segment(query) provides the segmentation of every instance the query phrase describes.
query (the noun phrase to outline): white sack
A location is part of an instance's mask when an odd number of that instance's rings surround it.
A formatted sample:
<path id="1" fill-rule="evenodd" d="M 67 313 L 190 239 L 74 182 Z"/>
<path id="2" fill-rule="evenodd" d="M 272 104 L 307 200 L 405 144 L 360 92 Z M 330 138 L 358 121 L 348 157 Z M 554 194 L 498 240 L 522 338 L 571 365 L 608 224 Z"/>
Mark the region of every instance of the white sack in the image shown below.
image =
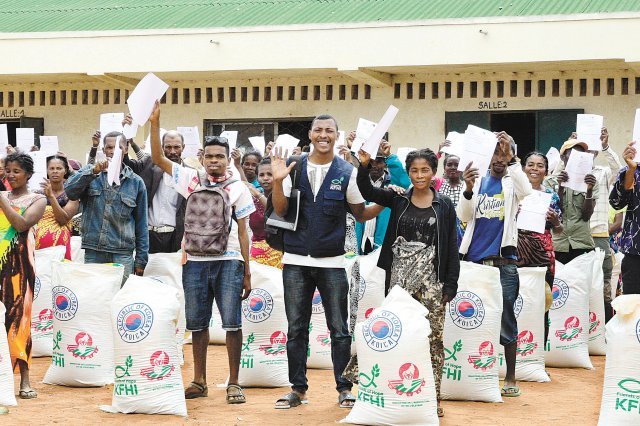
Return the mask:
<path id="1" fill-rule="evenodd" d="M 0 335 L 0 406 L 2 405 L 15 406 L 17 403 L 14 392 L 14 378 L 8 343 L 7 335 L 5 325 L 5 319 L 6 309 L 3 303 L 0 301 L 0 324 L 1 328 Z"/>
<path id="2" fill-rule="evenodd" d="M 212 314 L 211 318 L 209 322 L 209 344 L 226 344 L 226 332 L 222 328 L 222 322 L 219 310 L 217 306 L 217 303 L 214 299 L 212 306 Z"/>
<path id="3" fill-rule="evenodd" d="M 71 259 L 73 262 L 84 263 L 84 255 L 85 251 L 81 248 L 82 240 L 80 236 L 73 236 L 70 238 L 71 254 Z"/>
<path id="4" fill-rule="evenodd" d="M 374 425 L 438 425 L 436 394 L 430 355 L 429 336 L 431 332 L 430 324 L 426 317 L 428 310 L 400 287 L 395 286 L 379 308 L 375 309 L 367 320 L 356 325 L 355 333 L 359 367 L 358 397 L 354 407 L 342 422 L 347 423 Z"/>
<path id="5" fill-rule="evenodd" d="M 312 312 L 309 330 L 309 344 L 307 364 L 307 368 L 318 369 L 332 369 L 330 332 L 327 325 L 324 308 L 322 304 L 322 300 L 319 291 L 316 289 L 313 296 L 312 303 Z"/>
<path id="6" fill-rule="evenodd" d="M 80 387 L 101 386 L 113 383 L 114 354 L 112 328 L 110 318 L 110 305 L 111 301 L 120 288 L 124 271 L 124 266 L 113 264 L 83 264 L 72 262 L 61 262 L 52 264 L 52 297 L 54 309 L 53 338 L 53 350 L 51 364 L 44 377 L 43 383 Z"/>
<path id="7" fill-rule="evenodd" d="M 450 303 L 445 316 L 444 343 L 445 355 L 441 391 L 441 399 L 493 402 L 502 402 L 500 391 L 498 374 L 499 370 L 498 360 L 502 306 L 502 290 L 498 268 L 462 261 L 460 267 L 460 276 L 458 282 L 458 293 Z"/>
<path id="8" fill-rule="evenodd" d="M 52 356 L 53 320 L 53 310 L 51 288 L 51 263 L 60 261 L 65 258 L 66 246 L 54 246 L 45 249 L 35 250 L 34 254 L 35 270 L 36 275 L 34 287 L 34 292 L 32 310 L 31 332 L 32 342 L 32 357 Z"/>
<path id="9" fill-rule="evenodd" d="M 359 301 L 358 305 L 357 322 L 365 321 L 367 312 L 371 313 L 373 309 L 379 307 L 385 299 L 384 293 L 385 289 L 385 271 L 377 266 L 378 261 L 381 249 L 379 249 L 363 256 L 358 256 L 359 262 L 359 274 L 360 278 L 357 283 L 352 282 L 352 285 L 358 285 L 358 297 Z M 355 278 L 351 275 L 352 280 Z"/>
<path id="10" fill-rule="evenodd" d="M 589 321 L 588 350 L 590 355 L 606 355 L 605 327 L 604 296 L 603 294 L 604 282 L 604 277 L 602 265 L 605 257 L 604 251 L 599 248 L 595 249 L 594 261 L 592 265 L 592 276 L 589 300 Z"/>

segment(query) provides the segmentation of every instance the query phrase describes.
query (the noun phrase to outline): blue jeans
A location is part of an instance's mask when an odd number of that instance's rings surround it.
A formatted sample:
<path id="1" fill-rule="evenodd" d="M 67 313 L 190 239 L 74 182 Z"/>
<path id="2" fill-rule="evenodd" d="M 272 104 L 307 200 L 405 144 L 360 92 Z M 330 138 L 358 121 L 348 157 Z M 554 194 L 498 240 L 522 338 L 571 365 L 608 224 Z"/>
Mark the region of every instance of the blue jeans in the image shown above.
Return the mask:
<path id="1" fill-rule="evenodd" d="M 100 264 L 105 263 L 114 263 L 124 265 L 124 274 L 122 284 L 124 284 L 129 276 L 133 271 L 134 264 L 133 253 L 125 255 L 126 254 L 120 254 L 112 253 L 90 249 L 85 249 L 85 263 L 96 263 Z"/>
<path id="2" fill-rule="evenodd" d="M 343 377 L 342 374 L 350 358 L 351 340 L 347 324 L 348 284 L 346 273 L 343 268 L 321 268 L 284 264 L 283 276 L 285 307 L 288 323 L 287 349 L 289 373 L 289 380 L 292 385 L 292 389 L 299 392 L 307 392 L 308 384 L 306 375 L 307 353 L 309 341 L 309 327 L 312 309 L 312 300 L 315 289 L 319 291 L 325 311 L 326 320 L 330 332 L 332 360 L 337 391 L 351 390 L 352 383 Z"/>
<path id="3" fill-rule="evenodd" d="M 500 273 L 500 279 L 502 288 L 503 302 L 503 309 L 501 323 L 500 344 L 504 346 L 517 341 L 518 333 L 517 321 L 514 310 L 514 305 L 519 293 L 519 277 L 517 267 L 514 263 L 514 265 L 508 265 L 498 266 Z"/>
<path id="4" fill-rule="evenodd" d="M 182 274 L 185 302 L 186 328 L 190 331 L 200 331 L 208 329 L 212 313 L 212 306 L 214 299 L 220 312 L 222 323 L 222 328 L 226 331 L 238 331 L 242 328 L 241 307 L 241 302 L 244 274 L 244 262 L 237 260 L 195 261 L 188 260 L 183 267 Z"/>

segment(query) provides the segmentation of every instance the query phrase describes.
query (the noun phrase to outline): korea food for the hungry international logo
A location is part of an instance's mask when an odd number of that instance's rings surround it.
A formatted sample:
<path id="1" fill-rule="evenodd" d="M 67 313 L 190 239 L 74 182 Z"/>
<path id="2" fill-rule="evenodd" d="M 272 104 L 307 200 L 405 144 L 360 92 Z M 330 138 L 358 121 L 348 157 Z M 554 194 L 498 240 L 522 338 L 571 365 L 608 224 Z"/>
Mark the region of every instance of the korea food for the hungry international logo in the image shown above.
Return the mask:
<path id="1" fill-rule="evenodd" d="M 265 355 L 274 355 L 284 354 L 286 351 L 286 345 L 287 339 L 286 334 L 282 331 L 276 331 L 270 335 L 270 344 L 264 345 L 259 346 L 259 350 L 265 353 Z"/>
<path id="2" fill-rule="evenodd" d="M 595 333 L 600 325 L 600 321 L 597 317 L 596 313 L 590 311 L 589 314 L 589 322 L 590 320 L 589 329 L 589 334 Z"/>
<path id="3" fill-rule="evenodd" d="M 459 291 L 450 304 L 449 310 L 450 316 L 454 324 L 460 328 L 468 330 L 475 329 L 481 325 L 485 316 L 485 311 L 481 298 L 474 293 L 469 291 Z"/>
<path id="4" fill-rule="evenodd" d="M 492 368 L 497 360 L 497 356 L 494 355 L 494 345 L 489 341 L 483 341 L 479 346 L 477 354 L 469 355 L 468 360 L 469 364 L 473 365 L 474 369 L 478 369 L 484 372 Z"/>
<path id="5" fill-rule="evenodd" d="M 419 370 L 415 364 L 411 363 L 405 363 L 400 368 L 398 372 L 399 378 L 398 380 L 389 380 L 388 385 L 390 389 L 395 390 L 398 395 L 403 395 L 410 397 L 421 392 L 422 388 L 425 384 L 425 380 L 421 378 Z"/>
<path id="6" fill-rule="evenodd" d="M 582 331 L 582 327 L 580 327 L 580 323 L 579 319 L 575 316 L 571 316 L 567 318 L 564 324 L 564 328 L 556 331 L 555 334 L 561 341 L 570 341 L 578 337 Z"/>
<path id="7" fill-rule="evenodd" d="M 269 318 L 273 310 L 273 299 L 269 292 L 260 288 L 256 288 L 251 291 L 250 297 L 242 302 L 242 312 L 244 317 L 249 321 L 255 323 L 263 322 Z"/>
<path id="8" fill-rule="evenodd" d="M 118 333 L 123 341 L 129 343 L 135 343 L 144 340 L 149 334 L 153 325 L 154 317 L 152 309 L 145 303 L 134 303 L 125 306 L 118 312 L 116 323 Z"/>
<path id="9" fill-rule="evenodd" d="M 55 286 L 52 290 L 52 299 L 54 310 L 54 315 L 57 320 L 66 321 L 73 319 L 77 312 L 79 304 L 75 293 L 65 286 Z"/>
<path id="10" fill-rule="evenodd" d="M 518 334 L 517 343 L 517 354 L 523 357 L 527 356 L 533 353 L 537 348 L 538 344 L 534 342 L 534 336 L 532 332 L 528 330 L 523 330 Z"/>
<path id="11" fill-rule="evenodd" d="M 362 329 L 363 338 L 369 347 L 378 352 L 384 352 L 394 348 L 398 344 L 402 331 L 402 324 L 399 318 L 392 312 L 384 310 L 377 310 L 371 317 L 364 322 Z"/>
<path id="12" fill-rule="evenodd" d="M 567 283 L 563 280 L 556 278 L 555 277 L 554 282 L 552 289 L 552 293 L 553 301 L 551 307 L 554 310 L 563 307 L 568 299 L 570 291 Z"/>
<path id="13" fill-rule="evenodd" d="M 67 349 L 75 358 L 84 359 L 92 358 L 99 350 L 95 344 L 91 335 L 85 332 L 81 332 L 76 335 L 75 340 L 76 345 L 68 345 Z"/>
<path id="14" fill-rule="evenodd" d="M 37 333 L 44 333 L 53 329 L 53 310 L 46 308 L 39 312 L 38 316 L 38 320 L 32 322 L 32 330 Z"/>
<path id="15" fill-rule="evenodd" d="M 150 380 L 158 381 L 170 377 L 175 368 L 175 367 L 170 361 L 169 355 L 165 351 L 157 350 L 150 356 L 149 362 L 150 366 L 141 369 L 140 374 Z"/>

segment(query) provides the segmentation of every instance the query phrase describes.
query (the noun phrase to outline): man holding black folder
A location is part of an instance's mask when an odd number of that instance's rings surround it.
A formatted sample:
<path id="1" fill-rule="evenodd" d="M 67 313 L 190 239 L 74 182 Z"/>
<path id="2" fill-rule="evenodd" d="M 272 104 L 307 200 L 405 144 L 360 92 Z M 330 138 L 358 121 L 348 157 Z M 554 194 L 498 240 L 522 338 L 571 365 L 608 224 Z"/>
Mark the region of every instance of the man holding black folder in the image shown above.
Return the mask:
<path id="1" fill-rule="evenodd" d="M 358 189 L 356 182 L 356 171 L 352 165 L 334 154 L 334 147 L 338 133 L 337 121 L 331 115 L 320 115 L 313 120 L 308 136 L 315 150 L 308 156 L 302 157 L 301 173 L 298 179 L 299 202 L 289 203 L 293 184 L 289 175 L 297 163 L 286 164 L 286 154 L 278 150 L 272 157 L 273 189 L 272 200 L 275 213 L 285 218 L 290 208 L 298 208 L 297 223 L 294 230 L 284 231 L 283 280 L 286 312 L 289 325 L 287 339 L 287 350 L 289 366 L 289 379 L 292 385 L 292 391 L 277 401 L 275 408 L 282 409 L 292 408 L 306 402 L 307 381 L 306 372 L 307 351 L 313 294 L 317 287 L 321 296 L 330 333 L 333 365 L 339 404 L 340 408 L 352 408 L 356 398 L 351 393 L 352 383 L 341 376 L 350 356 L 351 339 L 347 324 L 348 281 L 345 270 L 344 246 L 346 233 L 346 215 L 349 210 L 360 221 L 369 220 L 378 210 L 365 208 L 364 199 Z"/>

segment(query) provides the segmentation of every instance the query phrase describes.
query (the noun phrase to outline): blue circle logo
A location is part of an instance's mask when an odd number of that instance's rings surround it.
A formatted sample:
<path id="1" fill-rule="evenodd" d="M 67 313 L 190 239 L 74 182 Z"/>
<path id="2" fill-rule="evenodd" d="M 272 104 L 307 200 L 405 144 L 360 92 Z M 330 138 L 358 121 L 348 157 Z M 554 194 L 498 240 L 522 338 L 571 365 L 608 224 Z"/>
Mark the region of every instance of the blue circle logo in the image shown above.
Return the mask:
<path id="1" fill-rule="evenodd" d="M 78 300 L 75 293 L 68 288 L 63 286 L 56 286 L 52 288 L 52 299 L 54 310 L 54 314 L 55 318 L 61 321 L 67 321 L 75 317 L 78 309 Z"/>
<path id="2" fill-rule="evenodd" d="M 397 346 L 402 332 L 402 324 L 400 320 L 396 315 L 389 311 L 383 310 L 378 310 L 375 314 L 365 321 L 362 328 L 362 335 L 367 345 L 374 350 L 380 352 L 385 352 L 390 350 Z"/>
<path id="3" fill-rule="evenodd" d="M 116 324 L 118 333 L 123 341 L 127 343 L 135 343 L 143 340 L 149 335 L 153 322 L 154 317 L 152 309 L 146 303 L 134 303 L 126 306 L 121 309 L 117 316 Z"/>
<path id="4" fill-rule="evenodd" d="M 263 322 L 269 318 L 273 310 L 273 299 L 269 292 L 260 288 L 254 288 L 247 299 L 242 302 L 242 312 L 245 318 L 249 321 L 255 323 Z"/>
<path id="5" fill-rule="evenodd" d="M 468 330 L 475 329 L 481 325 L 485 315 L 484 307 L 482 301 L 475 293 L 468 291 L 459 291 L 452 301 L 450 302 L 449 311 L 450 316 L 454 324 L 460 328 Z"/>

